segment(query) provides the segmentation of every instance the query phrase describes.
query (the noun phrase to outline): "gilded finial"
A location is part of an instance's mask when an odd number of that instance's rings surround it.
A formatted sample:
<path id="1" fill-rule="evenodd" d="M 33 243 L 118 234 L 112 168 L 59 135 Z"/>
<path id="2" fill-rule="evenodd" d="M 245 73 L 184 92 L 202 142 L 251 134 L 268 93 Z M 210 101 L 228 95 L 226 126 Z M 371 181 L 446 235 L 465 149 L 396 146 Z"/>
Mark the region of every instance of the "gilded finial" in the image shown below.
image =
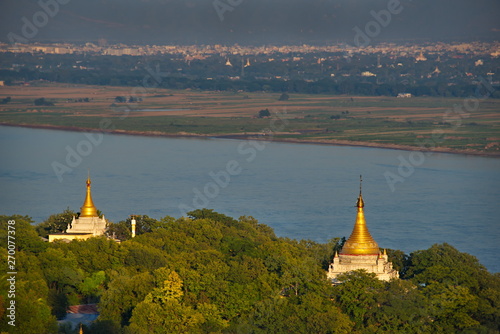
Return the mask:
<path id="1" fill-rule="evenodd" d="M 89 188 L 91 183 L 90 176 L 90 169 L 88 169 L 88 177 L 86 183 Z"/>
<path id="2" fill-rule="evenodd" d="M 87 188 L 86 195 L 83 206 L 81 208 L 80 217 L 98 217 L 97 210 L 94 205 L 91 194 L 91 183 L 90 174 L 89 172 L 88 177 L 86 183 Z"/>
<path id="3" fill-rule="evenodd" d="M 362 198 L 362 175 L 360 175 L 360 191 L 356 206 L 359 208 L 363 208 L 364 206 L 364 202 Z"/>

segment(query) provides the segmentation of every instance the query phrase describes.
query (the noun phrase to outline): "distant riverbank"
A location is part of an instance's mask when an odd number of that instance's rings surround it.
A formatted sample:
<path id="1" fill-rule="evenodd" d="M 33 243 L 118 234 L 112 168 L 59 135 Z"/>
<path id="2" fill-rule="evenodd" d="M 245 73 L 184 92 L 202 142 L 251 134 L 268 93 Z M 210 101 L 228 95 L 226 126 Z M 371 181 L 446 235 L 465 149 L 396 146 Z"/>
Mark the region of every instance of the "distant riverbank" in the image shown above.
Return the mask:
<path id="1" fill-rule="evenodd" d="M 156 131 L 134 131 L 117 129 L 111 130 L 100 130 L 89 128 L 66 126 L 62 126 L 39 124 L 16 124 L 0 122 L 0 125 L 16 127 L 22 127 L 40 129 L 46 129 L 67 131 L 80 132 L 101 132 L 109 134 L 115 134 L 141 136 L 168 137 L 173 138 L 214 138 L 244 140 L 256 140 L 280 142 L 291 143 L 342 146 L 365 147 L 412 151 L 459 154 L 500 158 L 500 152 L 485 152 L 469 149 L 463 150 L 444 147 L 439 147 L 431 149 L 414 146 L 384 143 L 380 143 L 357 141 L 330 139 L 311 139 L 289 138 L 282 138 L 278 136 L 264 136 L 257 133 L 235 134 L 197 134 L 184 132 L 174 133 L 167 133 Z"/>

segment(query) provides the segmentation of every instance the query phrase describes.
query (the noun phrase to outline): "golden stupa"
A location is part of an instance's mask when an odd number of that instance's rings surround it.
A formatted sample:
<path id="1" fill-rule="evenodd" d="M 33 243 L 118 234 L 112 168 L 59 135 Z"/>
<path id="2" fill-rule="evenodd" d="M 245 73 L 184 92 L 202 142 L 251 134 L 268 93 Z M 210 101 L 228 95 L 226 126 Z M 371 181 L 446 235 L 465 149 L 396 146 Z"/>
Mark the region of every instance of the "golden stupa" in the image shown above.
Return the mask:
<path id="1" fill-rule="evenodd" d="M 107 222 L 104 216 L 99 217 L 97 210 L 93 202 L 91 194 L 91 185 L 90 174 L 86 181 L 86 196 L 83 204 L 80 209 L 80 214 L 77 219 L 74 215 L 71 222 L 69 223 L 65 232 L 49 234 L 49 242 L 57 240 L 64 240 L 68 241 L 73 240 L 84 240 L 96 236 L 101 236 L 106 235 L 107 227 Z"/>
<path id="2" fill-rule="evenodd" d="M 362 197 L 361 188 L 360 184 L 360 193 L 357 202 L 357 215 L 355 224 L 352 232 L 350 236 L 345 243 L 340 254 L 359 255 L 376 255 L 380 253 L 380 250 L 378 245 L 371 235 L 367 227 L 364 214 L 364 202 Z"/>
<path id="3" fill-rule="evenodd" d="M 98 217 L 97 210 L 95 206 L 94 205 L 91 194 L 91 182 L 90 177 L 89 175 L 86 182 L 87 188 L 86 193 L 86 197 L 83 205 L 81 208 L 80 217 Z"/>
<path id="4" fill-rule="evenodd" d="M 330 265 L 327 273 L 327 277 L 332 280 L 332 284 L 339 284 L 338 275 L 362 269 L 370 273 L 375 273 L 377 278 L 383 280 L 387 281 L 391 279 L 398 279 L 399 273 L 393 268 L 386 252 L 381 253 L 378 245 L 369 232 L 366 223 L 364 215 L 364 203 L 361 190 L 361 176 L 360 178 L 360 193 L 357 202 L 357 215 L 354 227 L 350 236 L 343 246 L 340 254 L 335 253 L 333 261 Z"/>

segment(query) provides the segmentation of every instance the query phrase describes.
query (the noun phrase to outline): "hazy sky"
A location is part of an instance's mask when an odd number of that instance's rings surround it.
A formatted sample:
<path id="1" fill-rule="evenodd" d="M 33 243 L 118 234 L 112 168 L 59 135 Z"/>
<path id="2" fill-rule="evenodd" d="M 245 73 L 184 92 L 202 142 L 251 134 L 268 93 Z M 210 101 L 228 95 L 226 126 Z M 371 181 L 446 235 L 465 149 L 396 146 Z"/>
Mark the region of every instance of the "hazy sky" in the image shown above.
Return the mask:
<path id="1" fill-rule="evenodd" d="M 0 5 L 0 39 L 8 42 L 8 34 L 13 33 L 19 36 L 28 36 L 30 41 L 62 40 L 71 41 L 95 41 L 100 37 L 112 42 L 168 44 L 166 43 L 241 43 L 320 43 L 342 41 L 353 45 L 356 33 L 353 29 L 357 27 L 366 32 L 367 25 L 373 29 L 372 41 L 440 40 L 457 39 L 490 39 L 500 40 L 500 0 L 402 0 L 398 5 L 398 0 L 1 0 Z M 369 12 L 387 11 L 392 5 L 394 10 L 389 17 L 382 15 L 380 24 Z M 36 33 L 24 26 L 34 23 L 38 25 Z M 50 4 L 47 10 L 50 15 L 44 14 L 41 4 Z"/>

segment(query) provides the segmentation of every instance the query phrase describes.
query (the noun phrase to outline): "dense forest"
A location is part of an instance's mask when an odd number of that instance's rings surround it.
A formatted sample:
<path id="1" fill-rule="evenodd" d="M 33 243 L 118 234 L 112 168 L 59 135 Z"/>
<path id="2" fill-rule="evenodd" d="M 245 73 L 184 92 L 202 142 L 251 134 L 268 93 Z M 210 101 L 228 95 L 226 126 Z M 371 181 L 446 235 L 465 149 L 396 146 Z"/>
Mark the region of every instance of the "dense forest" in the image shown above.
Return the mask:
<path id="1" fill-rule="evenodd" d="M 41 239 L 51 233 L 62 231 L 75 213 L 68 209 L 35 226 L 29 216 L 0 216 L 0 243 L 3 250 L 0 256 L 3 266 L 0 301 L 0 332 L 31 334 L 56 333 L 78 333 L 66 325 L 58 325 L 57 320 L 63 318 L 69 305 L 97 303 L 100 313 L 98 320 L 82 329 L 84 333 L 365 333 L 500 333 L 500 275 L 489 273 L 474 256 L 460 252 L 448 244 L 437 244 L 426 250 L 416 251 L 408 255 L 398 250 L 388 250 L 389 258 L 400 273 L 401 279 L 384 283 L 365 271 L 357 271 L 341 276 L 342 284 L 334 286 L 326 279 L 326 271 L 335 251 L 340 249 L 345 239 L 335 238 L 324 244 L 306 240 L 294 240 L 276 236 L 271 228 L 246 215 L 236 219 L 205 209 L 190 212 L 187 217 L 176 219 L 168 216 L 158 220 L 145 216 L 137 217 L 137 236 L 132 239 L 130 233 L 131 219 L 109 224 L 109 232 L 122 242 L 99 237 L 81 241 L 47 243 Z M 15 327 L 9 325 L 9 270 L 7 264 L 13 265 L 7 253 L 15 255 Z M 10 230 L 15 230 L 15 248 L 8 246 Z"/>

